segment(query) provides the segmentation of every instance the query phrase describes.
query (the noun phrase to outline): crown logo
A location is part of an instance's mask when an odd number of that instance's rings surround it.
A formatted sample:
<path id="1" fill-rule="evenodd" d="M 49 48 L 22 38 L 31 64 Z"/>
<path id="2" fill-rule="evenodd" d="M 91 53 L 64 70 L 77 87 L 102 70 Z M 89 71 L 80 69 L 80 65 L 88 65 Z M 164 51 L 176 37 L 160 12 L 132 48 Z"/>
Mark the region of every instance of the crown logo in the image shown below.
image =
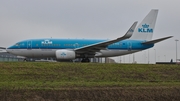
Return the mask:
<path id="1" fill-rule="evenodd" d="M 61 52 L 61 56 L 65 56 L 67 55 L 63 52 L 62 54 Z"/>
<path id="2" fill-rule="evenodd" d="M 45 40 L 40 43 L 44 44 L 52 44 L 52 41 L 48 40 Z"/>
<path id="3" fill-rule="evenodd" d="M 150 26 L 146 24 L 145 24 L 141 26 L 144 28 L 148 28 Z"/>

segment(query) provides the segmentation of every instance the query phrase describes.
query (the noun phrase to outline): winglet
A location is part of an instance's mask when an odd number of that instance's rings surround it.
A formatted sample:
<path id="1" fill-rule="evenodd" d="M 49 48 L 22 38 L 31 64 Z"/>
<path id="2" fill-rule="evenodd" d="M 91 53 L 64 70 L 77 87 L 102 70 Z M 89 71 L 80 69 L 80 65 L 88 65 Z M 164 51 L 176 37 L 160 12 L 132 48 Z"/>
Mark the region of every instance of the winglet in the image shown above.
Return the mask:
<path id="1" fill-rule="evenodd" d="M 137 21 L 133 23 L 133 24 L 126 33 L 123 37 L 117 38 L 117 40 L 121 39 L 124 38 L 122 39 L 127 39 L 131 37 L 132 36 L 136 26 L 138 22 Z"/>

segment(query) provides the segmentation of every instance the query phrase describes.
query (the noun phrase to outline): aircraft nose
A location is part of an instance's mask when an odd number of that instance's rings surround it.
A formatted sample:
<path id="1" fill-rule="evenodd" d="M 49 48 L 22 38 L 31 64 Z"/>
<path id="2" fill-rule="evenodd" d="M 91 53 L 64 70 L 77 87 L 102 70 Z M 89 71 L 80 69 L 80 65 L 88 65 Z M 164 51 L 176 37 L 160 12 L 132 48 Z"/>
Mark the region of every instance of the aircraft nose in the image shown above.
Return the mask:
<path id="1" fill-rule="evenodd" d="M 6 50 L 9 54 L 12 50 L 11 47 L 7 47 L 9 48 L 6 48 Z"/>
<path id="2" fill-rule="evenodd" d="M 6 51 L 9 53 L 10 51 L 7 47 Z"/>

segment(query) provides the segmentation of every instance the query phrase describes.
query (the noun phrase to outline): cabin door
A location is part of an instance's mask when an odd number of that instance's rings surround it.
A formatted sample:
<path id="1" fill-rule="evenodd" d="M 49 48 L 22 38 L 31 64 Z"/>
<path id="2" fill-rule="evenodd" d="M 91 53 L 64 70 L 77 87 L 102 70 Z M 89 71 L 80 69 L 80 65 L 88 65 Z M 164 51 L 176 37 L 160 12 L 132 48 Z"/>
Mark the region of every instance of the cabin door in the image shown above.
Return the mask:
<path id="1" fill-rule="evenodd" d="M 27 49 L 31 49 L 32 47 L 32 41 L 27 41 Z"/>
<path id="2" fill-rule="evenodd" d="M 132 43 L 130 42 L 127 43 L 128 49 L 128 51 L 131 51 L 132 49 Z"/>

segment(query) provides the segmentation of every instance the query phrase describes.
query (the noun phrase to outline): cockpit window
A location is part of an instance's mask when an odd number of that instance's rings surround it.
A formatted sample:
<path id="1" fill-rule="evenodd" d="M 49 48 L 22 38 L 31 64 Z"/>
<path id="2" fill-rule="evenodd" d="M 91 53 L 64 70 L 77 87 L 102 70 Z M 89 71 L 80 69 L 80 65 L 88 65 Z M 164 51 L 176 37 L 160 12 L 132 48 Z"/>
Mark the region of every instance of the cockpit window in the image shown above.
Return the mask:
<path id="1" fill-rule="evenodd" d="M 20 46 L 20 44 L 18 43 L 16 43 L 15 46 Z"/>

